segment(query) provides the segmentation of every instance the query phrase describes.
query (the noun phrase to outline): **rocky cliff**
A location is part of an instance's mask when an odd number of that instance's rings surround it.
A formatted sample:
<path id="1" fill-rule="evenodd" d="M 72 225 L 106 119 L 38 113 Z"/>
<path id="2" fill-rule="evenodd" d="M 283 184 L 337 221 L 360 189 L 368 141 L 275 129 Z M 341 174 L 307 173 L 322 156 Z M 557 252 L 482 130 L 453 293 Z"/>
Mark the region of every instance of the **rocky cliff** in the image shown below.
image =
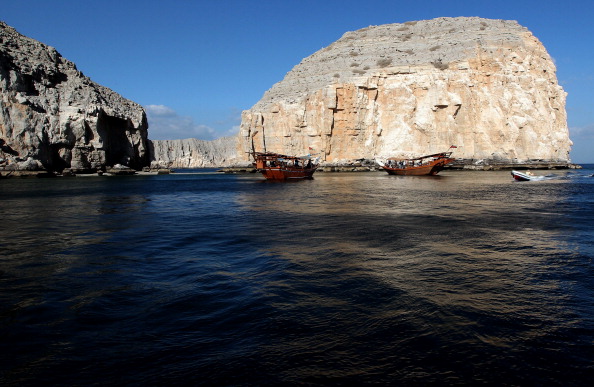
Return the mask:
<path id="1" fill-rule="evenodd" d="M 241 163 L 237 155 L 238 141 L 238 137 L 226 137 L 211 141 L 205 141 L 196 139 L 174 140 L 149 140 L 149 146 L 151 157 L 151 168 L 193 168 L 216 167 L 223 167 L 234 166 Z"/>
<path id="2" fill-rule="evenodd" d="M 147 122 L 145 112 L 141 106 L 120 96 L 111 90 L 95 83 L 81 73 L 72 62 L 65 59 L 53 48 L 22 35 L 4 23 L 0 23 L 0 168 L 58 171 L 69 168 L 79 171 L 91 171 L 119 164 L 138 169 L 149 164 L 149 156 L 147 146 Z"/>
<path id="3" fill-rule="evenodd" d="M 566 122 L 565 93 L 557 82 L 555 65 L 540 41 L 515 21 L 459 17 L 375 26 L 344 34 L 338 41 L 304 59 L 266 93 L 258 103 L 242 114 L 238 155 L 243 156 L 252 148 L 291 154 L 307 153 L 310 147 L 321 153 L 328 164 L 345 162 L 355 159 L 394 156 L 408 157 L 447 150 L 452 143 L 459 146 L 453 156 L 473 162 L 481 160 L 515 163 L 537 159 L 554 162 L 568 162 L 571 143 Z"/>

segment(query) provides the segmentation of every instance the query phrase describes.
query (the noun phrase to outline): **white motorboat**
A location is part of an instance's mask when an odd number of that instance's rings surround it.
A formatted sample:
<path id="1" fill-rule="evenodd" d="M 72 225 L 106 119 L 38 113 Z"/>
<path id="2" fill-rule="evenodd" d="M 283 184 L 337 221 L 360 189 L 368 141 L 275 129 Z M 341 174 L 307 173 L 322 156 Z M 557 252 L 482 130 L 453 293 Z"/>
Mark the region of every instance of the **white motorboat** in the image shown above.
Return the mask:
<path id="1" fill-rule="evenodd" d="M 527 181 L 542 180 L 546 178 L 545 176 L 538 176 L 533 174 L 529 171 L 523 172 L 513 170 L 512 169 L 511 174 L 516 181 Z"/>

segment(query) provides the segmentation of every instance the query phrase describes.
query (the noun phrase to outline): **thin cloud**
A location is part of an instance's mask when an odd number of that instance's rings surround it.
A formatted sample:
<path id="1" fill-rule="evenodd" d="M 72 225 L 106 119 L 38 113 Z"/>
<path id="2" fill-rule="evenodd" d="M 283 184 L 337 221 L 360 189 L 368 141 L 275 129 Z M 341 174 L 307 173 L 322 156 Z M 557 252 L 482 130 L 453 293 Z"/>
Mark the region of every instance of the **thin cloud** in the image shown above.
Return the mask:
<path id="1" fill-rule="evenodd" d="M 150 114 L 156 117 L 157 116 L 161 117 L 166 116 L 173 116 L 177 115 L 175 111 L 172 109 L 164 105 L 147 105 L 145 108 L 147 112 L 147 115 L 150 111 Z"/>
<path id="2" fill-rule="evenodd" d="M 234 107 L 229 109 L 228 113 L 223 119 L 216 122 L 217 127 L 223 128 L 228 127 L 229 129 L 223 131 L 222 134 L 224 136 L 234 136 L 238 134 L 240 126 L 241 120 L 241 115 L 242 111 Z"/>
<path id="3" fill-rule="evenodd" d="M 573 139 L 579 138 L 582 139 L 594 139 L 594 123 L 588 125 L 580 127 L 571 127 L 569 128 L 570 134 L 570 138 Z"/>
<path id="4" fill-rule="evenodd" d="M 570 127 L 570 139 L 572 140 L 573 144 L 571 152 L 571 160 L 575 163 L 581 164 L 594 162 L 592 151 L 592 144 L 594 141 L 594 123 L 579 127 Z"/>
<path id="5" fill-rule="evenodd" d="M 176 111 L 164 105 L 147 105 L 145 108 L 149 125 L 149 133 L 148 137 L 153 140 L 169 140 L 193 138 L 204 140 L 212 140 L 218 137 L 216 131 L 212 128 L 206 125 L 195 123 L 192 117 L 178 115 Z"/>
<path id="6" fill-rule="evenodd" d="M 235 126 L 231 127 L 228 131 L 224 133 L 224 136 L 227 137 L 234 136 L 238 134 L 240 129 L 240 125 Z"/>

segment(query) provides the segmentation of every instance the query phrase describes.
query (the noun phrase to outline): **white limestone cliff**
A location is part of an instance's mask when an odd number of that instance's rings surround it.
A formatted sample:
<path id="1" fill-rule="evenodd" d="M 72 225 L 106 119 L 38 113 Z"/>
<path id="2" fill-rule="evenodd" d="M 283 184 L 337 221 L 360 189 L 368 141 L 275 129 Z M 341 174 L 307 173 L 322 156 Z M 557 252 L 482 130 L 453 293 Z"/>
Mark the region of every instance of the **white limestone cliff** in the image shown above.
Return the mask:
<path id="1" fill-rule="evenodd" d="M 566 120 L 565 100 L 566 94 L 557 81 L 555 64 L 540 41 L 529 31 L 514 21 L 459 17 L 375 26 L 344 34 L 342 38 L 301 61 L 255 105 L 243 113 L 239 136 L 238 156 L 244 158 L 252 148 L 290 154 L 321 152 L 326 163 L 341 163 L 356 159 L 395 156 L 407 157 L 444 151 L 451 145 L 458 145 L 454 157 L 472 160 L 496 160 L 501 162 L 518 163 L 534 160 L 568 163 L 571 145 Z"/>
<path id="2" fill-rule="evenodd" d="M 148 165 L 147 132 L 148 126 L 144 110 L 141 106 L 94 82 L 77 70 L 75 65 L 61 56 L 54 48 L 24 36 L 0 21 L 0 168 L 59 171 L 70 168 L 76 171 L 92 171 L 119 164 L 138 169 Z"/>
<path id="3" fill-rule="evenodd" d="M 149 146 L 151 157 L 151 168 L 196 168 L 219 167 L 228 167 L 238 165 L 240 161 L 237 155 L 238 137 L 224 137 L 211 141 L 207 141 L 195 139 L 173 140 L 149 140 Z"/>

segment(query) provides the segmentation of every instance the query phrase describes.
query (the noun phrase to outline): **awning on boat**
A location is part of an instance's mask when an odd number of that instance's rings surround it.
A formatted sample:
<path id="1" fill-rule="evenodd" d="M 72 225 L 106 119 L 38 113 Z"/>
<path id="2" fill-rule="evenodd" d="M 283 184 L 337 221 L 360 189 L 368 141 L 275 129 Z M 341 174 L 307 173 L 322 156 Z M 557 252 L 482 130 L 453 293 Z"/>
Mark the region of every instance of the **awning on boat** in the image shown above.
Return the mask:
<path id="1" fill-rule="evenodd" d="M 411 161 L 420 160 L 428 158 L 446 157 L 450 157 L 451 152 L 441 152 L 443 153 L 438 153 L 434 154 L 426 155 L 414 158 L 393 157 L 388 158 L 387 160 L 394 161 Z"/>

